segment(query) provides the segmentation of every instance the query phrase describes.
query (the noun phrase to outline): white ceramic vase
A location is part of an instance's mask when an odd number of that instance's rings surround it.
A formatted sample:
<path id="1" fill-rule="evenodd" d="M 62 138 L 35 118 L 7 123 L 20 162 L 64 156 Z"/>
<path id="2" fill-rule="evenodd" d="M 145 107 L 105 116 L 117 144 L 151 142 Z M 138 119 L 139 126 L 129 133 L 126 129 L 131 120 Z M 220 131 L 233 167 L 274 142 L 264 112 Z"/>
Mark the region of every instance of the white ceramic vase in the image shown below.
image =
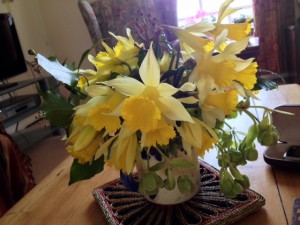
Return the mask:
<path id="1" fill-rule="evenodd" d="M 175 187 L 172 189 L 164 187 L 158 189 L 158 193 L 150 195 L 145 192 L 141 191 L 148 200 L 154 203 L 164 205 L 172 205 L 181 203 L 186 201 L 190 199 L 199 191 L 200 185 L 200 174 L 198 157 L 194 150 L 189 156 L 184 150 L 179 150 L 175 155 L 171 155 L 167 160 L 171 160 L 177 158 L 183 159 L 195 165 L 191 168 L 187 168 L 186 166 L 171 167 L 173 177 L 175 181 Z M 149 172 L 149 168 L 154 166 L 158 163 L 162 163 L 165 159 L 157 152 L 154 154 L 148 154 L 149 160 L 148 163 L 146 157 L 137 157 L 136 167 L 138 175 L 140 181 L 144 175 Z M 160 177 L 166 183 L 167 176 L 166 169 L 170 167 L 170 163 L 166 163 L 160 170 L 155 171 L 156 175 Z M 183 193 L 182 188 L 182 177 L 188 177 L 188 183 L 190 190 L 186 192 L 185 190 Z M 181 182 L 181 188 L 179 187 L 180 185 Z M 185 181 L 183 181 L 186 185 Z"/>

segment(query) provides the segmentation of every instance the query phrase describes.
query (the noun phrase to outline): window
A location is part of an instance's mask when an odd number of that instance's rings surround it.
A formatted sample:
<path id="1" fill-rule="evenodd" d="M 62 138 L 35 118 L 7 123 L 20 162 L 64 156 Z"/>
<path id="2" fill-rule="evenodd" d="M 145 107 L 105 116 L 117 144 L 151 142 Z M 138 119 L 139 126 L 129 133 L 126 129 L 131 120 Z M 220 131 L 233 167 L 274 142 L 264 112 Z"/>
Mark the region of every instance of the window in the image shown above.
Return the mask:
<path id="1" fill-rule="evenodd" d="M 219 7 L 225 0 L 177 0 L 177 7 L 178 25 L 181 26 L 198 22 L 202 20 L 206 20 L 211 22 L 215 22 L 217 18 Z M 223 23 L 231 23 L 238 22 L 246 18 L 253 18 L 252 0 L 235 0 L 229 7 L 236 8 L 242 8 L 237 12 L 230 15 L 223 20 Z"/>

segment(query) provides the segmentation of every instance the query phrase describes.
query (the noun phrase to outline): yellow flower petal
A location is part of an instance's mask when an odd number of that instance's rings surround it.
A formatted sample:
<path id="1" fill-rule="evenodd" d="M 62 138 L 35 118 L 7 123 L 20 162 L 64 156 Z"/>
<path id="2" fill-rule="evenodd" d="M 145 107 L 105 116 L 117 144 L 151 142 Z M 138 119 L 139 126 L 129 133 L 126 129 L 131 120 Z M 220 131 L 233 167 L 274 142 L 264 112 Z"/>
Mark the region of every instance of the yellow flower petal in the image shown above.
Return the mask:
<path id="1" fill-rule="evenodd" d="M 178 89 L 167 83 L 160 83 L 157 89 L 161 97 L 162 96 L 169 96 L 173 95 L 178 92 Z"/>
<path id="2" fill-rule="evenodd" d="M 161 145 L 165 145 L 169 144 L 170 139 L 174 138 L 176 135 L 174 128 L 172 125 L 168 125 L 163 118 L 158 122 L 157 128 L 148 132 L 142 134 L 141 146 L 144 147 L 149 147 L 154 146 L 154 148 L 157 144 Z"/>
<path id="3" fill-rule="evenodd" d="M 256 83 L 257 79 L 256 75 L 258 66 L 256 62 L 252 63 L 245 69 L 237 73 L 235 81 L 236 80 L 240 82 L 244 85 L 244 88 L 249 90 L 253 89 L 253 88 Z"/>
<path id="4" fill-rule="evenodd" d="M 162 113 L 169 119 L 175 121 L 186 121 L 193 122 L 193 121 L 190 115 L 184 107 L 178 100 L 173 97 L 169 96 L 170 97 L 160 97 L 159 99 L 158 106 Z"/>
<path id="5" fill-rule="evenodd" d="M 129 77 L 117 77 L 115 79 L 103 82 L 102 83 L 109 86 L 113 87 L 119 92 L 127 96 L 136 96 L 141 94 L 145 89 L 145 85 L 143 84 L 139 81 L 133 78 Z"/>
<path id="6" fill-rule="evenodd" d="M 133 96 L 127 99 L 126 99 L 124 104 L 121 110 L 121 114 L 123 118 L 125 121 L 127 127 L 133 132 L 140 130 L 143 132 L 147 132 L 156 128 L 158 122 L 161 118 L 161 114 L 159 108 L 155 105 L 154 101 L 153 101 L 146 97 L 142 96 L 139 97 Z"/>
<path id="7" fill-rule="evenodd" d="M 152 47 L 152 41 L 149 48 L 149 49 L 141 65 L 139 70 L 140 76 L 143 82 L 146 86 L 151 86 L 156 87 L 159 85 L 160 77 L 160 69 L 159 64 L 154 54 Z"/>

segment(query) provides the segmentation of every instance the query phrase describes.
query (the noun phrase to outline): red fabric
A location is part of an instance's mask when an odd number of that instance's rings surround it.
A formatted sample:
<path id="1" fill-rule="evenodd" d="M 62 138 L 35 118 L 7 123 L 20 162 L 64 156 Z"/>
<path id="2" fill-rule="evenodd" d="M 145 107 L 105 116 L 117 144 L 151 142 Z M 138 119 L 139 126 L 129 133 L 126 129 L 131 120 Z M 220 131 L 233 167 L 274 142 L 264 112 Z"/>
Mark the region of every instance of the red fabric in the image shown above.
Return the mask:
<path id="1" fill-rule="evenodd" d="M 6 132 L 4 128 L 0 122 L 0 187 L 0 217 L 12 206 L 28 192 L 33 188 L 35 184 L 31 168 L 30 159 L 27 155 L 20 151 L 17 145 L 13 140 Z"/>

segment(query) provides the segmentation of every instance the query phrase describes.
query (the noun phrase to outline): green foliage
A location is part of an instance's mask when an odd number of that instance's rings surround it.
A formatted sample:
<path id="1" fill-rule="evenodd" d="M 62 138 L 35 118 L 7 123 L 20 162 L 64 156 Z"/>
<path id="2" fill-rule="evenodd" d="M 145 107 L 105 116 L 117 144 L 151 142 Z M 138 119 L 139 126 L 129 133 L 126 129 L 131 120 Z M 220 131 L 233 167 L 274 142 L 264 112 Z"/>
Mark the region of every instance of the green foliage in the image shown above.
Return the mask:
<path id="1" fill-rule="evenodd" d="M 103 172 L 104 164 L 104 156 L 101 156 L 100 158 L 96 160 L 91 163 L 80 164 L 77 159 L 74 159 L 73 163 L 71 167 L 70 174 L 70 178 L 69 185 L 70 185 L 78 181 L 88 179 L 101 172 L 102 170 Z"/>
<path id="2" fill-rule="evenodd" d="M 195 166 L 193 162 L 192 164 L 192 162 L 182 158 L 175 158 L 170 160 L 170 164 L 174 167 L 190 168 L 194 168 L 196 165 Z"/>
<path id="3" fill-rule="evenodd" d="M 74 111 L 73 108 L 74 106 L 63 98 L 63 97 L 55 92 L 55 91 L 48 90 L 45 92 L 41 92 L 40 90 L 40 95 L 41 95 L 44 101 L 42 106 L 41 109 L 44 113 L 44 117 L 49 120 L 52 125 L 64 128 L 66 128 L 71 122 Z"/>
<path id="4" fill-rule="evenodd" d="M 172 170 L 168 168 L 169 169 L 166 169 L 165 173 L 167 177 L 164 181 L 164 185 L 167 190 L 173 190 L 175 188 L 176 184 L 175 178 L 172 172 Z"/>
<path id="5" fill-rule="evenodd" d="M 183 176 L 178 176 L 177 181 L 178 188 L 180 192 L 184 194 L 192 192 L 195 188 L 195 186 L 192 181 L 190 177 L 191 176 L 185 175 L 181 175 Z"/>
<path id="6" fill-rule="evenodd" d="M 253 90 L 265 90 L 269 91 L 270 90 L 277 89 L 278 87 L 278 85 L 274 82 L 273 81 L 258 77 L 257 80 L 257 82 L 254 87 Z"/>

